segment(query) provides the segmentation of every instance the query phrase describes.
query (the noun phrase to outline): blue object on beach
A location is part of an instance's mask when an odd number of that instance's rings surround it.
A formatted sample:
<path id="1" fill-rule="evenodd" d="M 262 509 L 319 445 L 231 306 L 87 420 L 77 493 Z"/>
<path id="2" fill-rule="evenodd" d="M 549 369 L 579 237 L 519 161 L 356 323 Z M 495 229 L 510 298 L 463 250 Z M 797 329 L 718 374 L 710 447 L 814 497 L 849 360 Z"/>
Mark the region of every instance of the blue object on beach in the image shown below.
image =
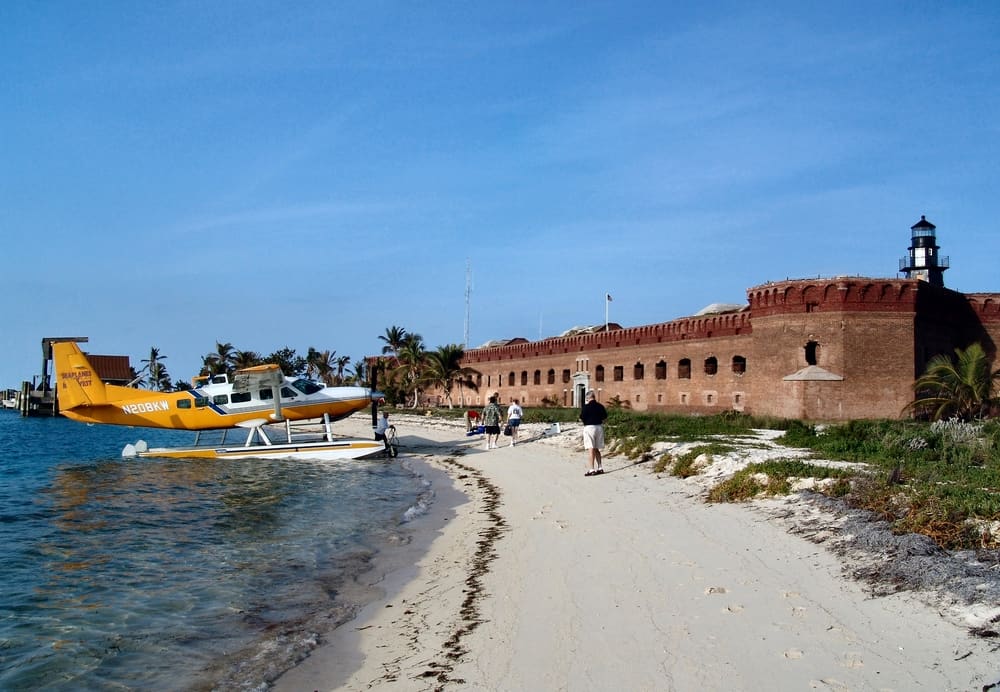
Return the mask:
<path id="1" fill-rule="evenodd" d="M 479 425 L 481 426 L 476 426 L 466 433 L 467 436 L 471 436 L 479 434 L 485 434 L 485 426 Z"/>

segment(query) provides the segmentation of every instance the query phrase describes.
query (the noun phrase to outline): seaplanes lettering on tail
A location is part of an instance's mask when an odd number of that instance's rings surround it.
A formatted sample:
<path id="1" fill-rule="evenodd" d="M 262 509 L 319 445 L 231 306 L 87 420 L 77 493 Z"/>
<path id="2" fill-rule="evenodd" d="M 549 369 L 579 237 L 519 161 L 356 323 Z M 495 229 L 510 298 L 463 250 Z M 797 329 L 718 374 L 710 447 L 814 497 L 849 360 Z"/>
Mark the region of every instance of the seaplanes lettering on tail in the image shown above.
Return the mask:
<path id="1" fill-rule="evenodd" d="M 81 370 L 83 371 L 67 372 L 61 373 L 61 379 L 66 380 L 76 380 L 81 387 L 88 387 L 92 384 L 93 374 L 91 370 Z"/>
<path id="2" fill-rule="evenodd" d="M 127 414 L 133 414 L 148 413 L 160 411 L 169 411 L 170 407 L 166 400 L 151 402 L 141 402 L 132 404 L 122 405 L 121 410 Z"/>

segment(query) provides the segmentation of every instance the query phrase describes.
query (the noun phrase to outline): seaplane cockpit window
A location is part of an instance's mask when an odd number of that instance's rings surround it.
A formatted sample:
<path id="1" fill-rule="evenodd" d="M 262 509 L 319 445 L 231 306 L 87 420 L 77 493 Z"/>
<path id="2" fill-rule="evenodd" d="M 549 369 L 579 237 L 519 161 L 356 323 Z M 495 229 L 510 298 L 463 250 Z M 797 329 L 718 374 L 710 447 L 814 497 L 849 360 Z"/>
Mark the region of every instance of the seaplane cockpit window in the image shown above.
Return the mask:
<path id="1" fill-rule="evenodd" d="M 307 379 L 301 378 L 295 380 L 292 384 L 298 390 L 307 395 L 315 393 L 322 390 L 323 386 Z"/>
<path id="2" fill-rule="evenodd" d="M 176 401 L 177 408 L 182 409 L 190 409 L 192 405 L 192 399 L 180 399 Z"/>
<path id="3" fill-rule="evenodd" d="M 258 394 L 260 400 L 269 400 L 273 399 L 273 391 L 270 387 L 259 390 Z"/>
<path id="4" fill-rule="evenodd" d="M 229 403 L 229 396 L 225 394 L 221 394 L 219 395 L 215 395 L 212 399 L 214 404 L 219 405 L 225 405 Z"/>
<path id="5" fill-rule="evenodd" d="M 209 401 L 207 397 L 199 396 L 195 398 L 195 408 L 205 407 L 208 405 Z"/>
<path id="6" fill-rule="evenodd" d="M 212 376 L 212 384 L 226 384 L 228 381 L 227 377 L 224 373 L 219 375 Z"/>
<path id="7" fill-rule="evenodd" d="M 234 392 L 231 396 L 231 403 L 242 403 L 251 401 L 251 396 L 250 392 Z"/>
<path id="8" fill-rule="evenodd" d="M 281 398 L 295 398 L 298 394 L 289 387 L 282 387 L 280 391 L 281 391 Z"/>

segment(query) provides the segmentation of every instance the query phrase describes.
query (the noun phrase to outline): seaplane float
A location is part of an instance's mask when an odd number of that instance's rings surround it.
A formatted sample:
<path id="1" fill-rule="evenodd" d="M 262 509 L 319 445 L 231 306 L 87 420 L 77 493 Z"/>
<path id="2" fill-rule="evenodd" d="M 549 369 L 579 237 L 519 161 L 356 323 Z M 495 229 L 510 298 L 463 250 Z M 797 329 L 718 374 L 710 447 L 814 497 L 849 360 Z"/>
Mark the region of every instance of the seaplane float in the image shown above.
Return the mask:
<path id="1" fill-rule="evenodd" d="M 364 387 L 331 387 L 303 378 L 286 377 L 275 363 L 237 370 L 231 379 L 224 374 L 194 378 L 190 391 L 159 392 L 103 383 L 75 341 L 53 341 L 51 345 L 59 412 L 73 420 L 88 423 L 196 431 L 194 445 L 152 449 L 142 440 L 126 446 L 122 456 L 189 458 L 268 458 L 324 461 L 358 459 L 387 451 L 383 442 L 372 439 L 351 439 L 335 437 L 330 424 L 371 406 L 373 427 L 376 423 L 377 407 L 384 395 Z M 235 430 L 246 436 L 229 444 L 226 434 Z"/>

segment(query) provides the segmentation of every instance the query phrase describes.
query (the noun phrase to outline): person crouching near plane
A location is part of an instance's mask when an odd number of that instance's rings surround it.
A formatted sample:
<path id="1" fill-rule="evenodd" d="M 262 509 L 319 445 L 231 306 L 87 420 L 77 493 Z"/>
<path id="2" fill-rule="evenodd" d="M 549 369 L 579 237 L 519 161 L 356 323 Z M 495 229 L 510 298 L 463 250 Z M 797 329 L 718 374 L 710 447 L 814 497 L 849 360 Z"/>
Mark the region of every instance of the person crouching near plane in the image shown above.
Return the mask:
<path id="1" fill-rule="evenodd" d="M 382 440 L 387 451 L 389 449 L 389 445 L 387 437 L 387 430 L 395 430 L 395 426 L 389 423 L 387 411 L 383 411 L 374 430 L 375 440 Z"/>

